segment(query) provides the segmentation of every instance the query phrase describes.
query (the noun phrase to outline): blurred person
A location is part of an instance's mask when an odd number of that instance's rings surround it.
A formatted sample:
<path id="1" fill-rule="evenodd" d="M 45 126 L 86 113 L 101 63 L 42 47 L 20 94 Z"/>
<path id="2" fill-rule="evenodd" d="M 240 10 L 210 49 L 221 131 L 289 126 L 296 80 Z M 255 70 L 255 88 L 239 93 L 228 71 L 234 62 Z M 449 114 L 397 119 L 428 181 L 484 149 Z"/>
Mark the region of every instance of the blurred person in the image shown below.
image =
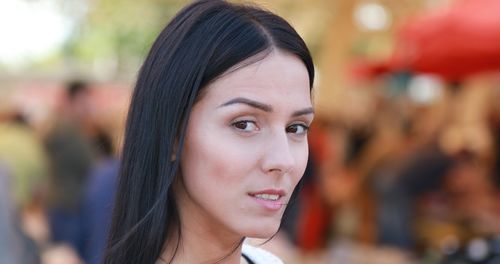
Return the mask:
<path id="1" fill-rule="evenodd" d="M 10 188 L 9 179 L 6 168 L 0 162 L 0 239 L 0 263 L 21 263 L 21 240 L 16 231 L 16 225 L 17 221 L 15 218 L 15 213 L 11 199 L 9 190 Z"/>
<path id="2" fill-rule="evenodd" d="M 377 217 L 379 240 L 381 244 L 400 247 L 410 249 L 415 245 L 413 228 L 416 198 L 424 193 L 430 190 L 439 188 L 445 175 L 451 164 L 452 160 L 435 145 L 428 145 L 420 148 L 413 153 L 405 157 L 400 157 L 387 160 L 378 167 L 372 176 L 377 179 L 374 185 L 378 200 L 378 217 Z"/>
<path id="3" fill-rule="evenodd" d="M 417 206 L 422 199 L 433 193 L 441 193 L 444 198 L 449 199 L 443 192 L 450 169 L 454 169 L 463 152 L 469 152 L 478 157 L 489 157 L 489 136 L 481 122 L 463 122 L 463 117 L 467 111 L 465 101 L 459 100 L 459 95 L 465 91 L 455 89 L 450 96 L 435 106 L 416 106 L 408 120 L 400 123 L 400 130 L 403 137 L 395 151 L 377 163 L 372 175 L 372 185 L 376 193 L 378 209 L 377 219 L 379 242 L 385 245 L 394 246 L 406 249 L 415 249 L 417 239 L 415 230 L 417 211 Z"/>
<path id="4" fill-rule="evenodd" d="M 500 105 L 497 101 L 500 96 L 500 80 L 497 80 L 496 85 L 496 89 L 492 89 L 491 93 L 489 96 L 490 99 L 488 103 L 489 107 L 488 112 L 488 126 L 492 136 L 493 146 L 493 153 L 494 157 L 492 169 L 492 176 L 494 180 L 496 188 L 500 193 Z"/>
<path id="5" fill-rule="evenodd" d="M 105 263 L 283 263 L 277 257 L 262 249 L 243 244 L 245 237 L 270 238 L 277 232 L 281 224 L 283 213 L 306 167 L 308 154 L 307 131 L 313 117 L 311 94 L 314 77 L 314 69 L 311 56 L 303 40 L 286 21 L 272 13 L 250 5 L 240 5 L 218 0 L 194 1 L 179 12 L 159 35 L 141 69 L 131 103 L 129 113 L 117 196 Z"/>
<path id="6" fill-rule="evenodd" d="M 459 221 L 465 223 L 469 223 L 473 228 L 472 232 L 493 235 L 500 234 L 500 207 L 496 205 L 498 199 L 493 177 L 490 173 L 491 171 L 489 162 L 480 159 L 480 157 L 469 152 L 464 152 L 455 159 L 454 165 L 447 174 L 445 181 L 445 189 L 451 200 L 451 208 L 454 216 L 460 219 Z"/>
<path id="7" fill-rule="evenodd" d="M 51 239 L 53 243 L 65 243 L 73 247 L 75 251 L 81 252 L 83 246 L 81 228 L 82 220 L 80 215 L 84 190 L 88 176 L 96 158 L 97 153 L 88 132 L 91 123 L 89 114 L 91 104 L 88 85 L 80 81 L 73 81 L 68 83 L 64 95 L 62 107 L 57 115 L 52 127 L 45 137 L 45 145 L 49 160 L 50 168 L 50 177 L 47 201 L 47 216 L 51 233 Z"/>
<path id="8" fill-rule="evenodd" d="M 462 151 L 459 155 L 455 156 L 453 165 L 446 175 L 442 191 L 433 195 L 438 198 L 438 202 L 426 209 L 420 217 L 420 223 L 419 238 L 428 247 L 427 251 L 436 250 L 441 254 L 439 263 L 447 264 L 460 263 L 494 264 L 498 263 L 500 252 L 498 248 L 500 229 L 500 208 L 490 173 L 490 167 L 491 163 L 480 156 L 470 151 Z"/>
<path id="9" fill-rule="evenodd" d="M 82 235 L 82 240 L 83 244 L 80 254 L 86 264 L 98 264 L 103 262 L 104 252 L 111 222 L 112 212 L 116 190 L 116 186 L 119 170 L 119 160 L 114 154 L 112 140 L 109 133 L 103 130 L 98 134 L 99 144 L 102 149 L 102 157 L 96 163 L 91 170 L 88 181 L 86 185 L 81 209 Z"/>
<path id="10" fill-rule="evenodd" d="M 93 96 L 87 83 L 80 81 L 71 81 L 67 85 L 60 109 L 61 116 L 56 117 L 52 130 L 46 135 L 46 145 L 52 161 L 52 173 L 51 192 L 55 192 L 49 198 L 48 214 L 52 233 L 53 250 L 64 255 L 77 254 L 87 263 L 102 263 L 102 257 L 108 233 L 116 185 L 116 179 L 118 171 L 118 161 L 114 154 L 115 150 L 109 124 L 102 121 L 95 114 Z M 53 254 L 51 249 L 48 254 L 53 259 L 57 254 Z"/>
<path id="11" fill-rule="evenodd" d="M 37 134 L 33 130 L 22 114 L 17 111 L 0 114 L 0 162 L 6 165 L 9 170 L 9 174 L 8 185 L 3 185 L 4 188 L 8 186 L 11 196 L 8 200 L 12 202 L 12 207 L 15 213 L 16 225 L 22 237 L 24 242 L 29 248 L 29 252 L 23 253 L 26 256 L 36 256 L 38 249 L 44 246 L 48 239 L 48 229 L 44 220 L 43 207 L 42 199 L 48 174 L 47 163 L 42 143 Z"/>
<path id="12" fill-rule="evenodd" d="M 390 246 L 410 251 L 415 245 L 414 228 L 413 230 L 417 197 L 430 190 L 439 188 L 446 172 L 451 164 L 451 157 L 439 147 L 437 139 L 442 127 L 441 122 L 433 122 L 443 117 L 435 111 L 440 111 L 439 107 L 420 107 L 412 111 L 408 111 L 412 106 L 407 102 L 395 102 L 385 101 L 380 104 L 372 127 L 373 131 L 362 157 L 356 165 L 358 171 L 366 180 L 366 184 L 375 199 L 373 205 L 375 209 L 373 216 L 375 224 L 374 230 L 377 244 Z"/>
<path id="13" fill-rule="evenodd" d="M 11 176 L 8 172 L 7 167 L 4 163 L 0 162 L 0 263 L 5 264 L 34 264 L 39 263 L 38 255 L 38 251 L 32 240 L 27 237 L 21 229 L 19 218 L 19 213 L 12 199 L 10 190 L 11 184 L 10 185 Z"/>
<path id="14" fill-rule="evenodd" d="M 415 244 L 413 227 L 414 223 L 416 198 L 428 191 L 439 188 L 452 162 L 451 156 L 441 150 L 437 144 L 433 143 L 423 146 L 419 146 L 411 152 L 404 155 L 393 156 L 380 163 L 373 173 L 374 182 L 373 186 L 377 197 L 378 211 L 377 218 L 379 242 L 384 245 L 394 246 L 408 249 L 412 249 Z"/>
<path id="15" fill-rule="evenodd" d="M 293 240 L 299 248 L 305 253 L 313 253 L 323 249 L 327 246 L 332 235 L 332 228 L 331 224 L 336 212 L 335 210 L 336 202 L 332 202 L 332 191 L 336 186 L 331 185 L 333 179 L 332 174 L 337 171 L 341 165 L 343 156 L 344 128 L 339 125 L 337 121 L 333 122 L 325 119 L 319 119 L 311 126 L 309 135 L 310 153 L 310 158 L 302 184 L 301 190 L 298 196 L 298 210 L 297 214 L 295 235 Z"/>
<path id="16" fill-rule="evenodd" d="M 17 111 L 12 111 L 4 114 L 0 121 L 0 159 L 10 167 L 12 177 L 11 181 L 11 185 L 13 189 L 12 195 L 16 206 L 22 210 L 28 207 L 40 197 L 37 197 L 41 192 L 48 173 L 47 162 L 43 146 L 39 137 L 29 124 L 21 113 Z"/>

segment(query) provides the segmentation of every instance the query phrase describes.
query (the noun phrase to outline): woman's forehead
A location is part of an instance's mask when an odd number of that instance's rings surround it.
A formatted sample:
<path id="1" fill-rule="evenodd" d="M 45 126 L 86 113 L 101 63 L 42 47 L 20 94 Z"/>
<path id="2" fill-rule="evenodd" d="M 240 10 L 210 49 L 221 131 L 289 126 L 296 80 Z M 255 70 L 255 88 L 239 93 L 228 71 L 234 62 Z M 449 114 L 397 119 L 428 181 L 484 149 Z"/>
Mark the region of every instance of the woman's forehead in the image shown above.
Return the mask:
<path id="1" fill-rule="evenodd" d="M 310 95 L 309 78 L 307 70 L 302 61 L 297 57 L 288 53 L 278 52 L 273 52 L 261 60 L 237 69 L 222 76 L 208 86 L 205 92 L 205 96 L 211 97 L 212 100 L 224 100 L 228 98 L 244 96 L 249 96 L 264 99 L 268 97 L 279 97 L 283 100 L 292 96 L 295 101 L 302 97 L 306 101 L 310 101 Z"/>

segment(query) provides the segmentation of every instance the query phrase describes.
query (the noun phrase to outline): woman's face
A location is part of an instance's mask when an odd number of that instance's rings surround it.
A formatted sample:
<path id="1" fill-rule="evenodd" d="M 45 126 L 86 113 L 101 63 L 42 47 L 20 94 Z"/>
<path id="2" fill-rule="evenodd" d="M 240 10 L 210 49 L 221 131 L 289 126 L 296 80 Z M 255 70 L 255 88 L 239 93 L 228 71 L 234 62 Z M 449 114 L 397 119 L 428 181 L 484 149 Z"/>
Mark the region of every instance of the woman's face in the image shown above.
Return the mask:
<path id="1" fill-rule="evenodd" d="M 183 227 L 230 235 L 264 238 L 270 237 L 278 230 L 283 213 L 293 191 L 305 171 L 308 155 L 307 129 L 313 118 L 313 113 L 310 94 L 308 73 L 302 61 L 294 55 L 277 51 L 274 51 L 262 60 L 224 75 L 208 86 L 201 100 L 194 105 L 189 120 L 181 162 L 182 177 L 175 190 Z"/>

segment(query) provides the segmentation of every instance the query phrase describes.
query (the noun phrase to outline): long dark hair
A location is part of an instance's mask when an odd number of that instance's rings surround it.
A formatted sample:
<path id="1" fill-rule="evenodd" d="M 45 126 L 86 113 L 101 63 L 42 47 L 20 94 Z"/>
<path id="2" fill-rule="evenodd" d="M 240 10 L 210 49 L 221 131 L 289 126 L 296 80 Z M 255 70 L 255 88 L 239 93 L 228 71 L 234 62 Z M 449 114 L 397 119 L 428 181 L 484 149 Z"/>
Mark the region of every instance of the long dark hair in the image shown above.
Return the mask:
<path id="1" fill-rule="evenodd" d="M 204 0 L 193 2 L 178 13 L 160 34 L 154 43 L 140 71 L 133 95 L 128 115 L 122 158 L 122 164 L 112 224 L 105 256 L 105 263 L 155 263 L 164 248 L 167 238 L 175 235 L 180 237 L 179 215 L 172 189 L 172 184 L 178 172 L 179 164 L 188 118 L 193 105 L 206 85 L 224 73 L 252 58 L 260 59 L 273 50 L 277 49 L 294 54 L 303 61 L 307 69 L 311 88 L 313 87 L 314 69 L 312 59 L 304 42 L 294 29 L 283 19 L 272 13 L 253 6 L 232 4 L 222 0 Z"/>

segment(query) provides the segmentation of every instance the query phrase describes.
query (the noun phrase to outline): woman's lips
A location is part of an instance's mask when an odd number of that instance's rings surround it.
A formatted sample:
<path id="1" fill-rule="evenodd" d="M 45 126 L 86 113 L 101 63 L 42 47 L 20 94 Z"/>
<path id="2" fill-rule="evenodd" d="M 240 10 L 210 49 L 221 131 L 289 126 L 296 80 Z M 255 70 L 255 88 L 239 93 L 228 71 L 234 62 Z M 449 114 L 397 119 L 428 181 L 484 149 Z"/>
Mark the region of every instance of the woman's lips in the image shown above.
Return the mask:
<path id="1" fill-rule="evenodd" d="M 271 211 L 275 211 L 279 210 L 285 205 L 282 200 L 283 200 L 282 197 L 286 194 L 283 190 L 273 189 L 268 189 L 266 190 L 259 191 L 257 192 L 253 192 L 249 193 L 249 197 L 250 195 L 254 200 L 256 202 L 262 206 L 266 209 Z"/>

